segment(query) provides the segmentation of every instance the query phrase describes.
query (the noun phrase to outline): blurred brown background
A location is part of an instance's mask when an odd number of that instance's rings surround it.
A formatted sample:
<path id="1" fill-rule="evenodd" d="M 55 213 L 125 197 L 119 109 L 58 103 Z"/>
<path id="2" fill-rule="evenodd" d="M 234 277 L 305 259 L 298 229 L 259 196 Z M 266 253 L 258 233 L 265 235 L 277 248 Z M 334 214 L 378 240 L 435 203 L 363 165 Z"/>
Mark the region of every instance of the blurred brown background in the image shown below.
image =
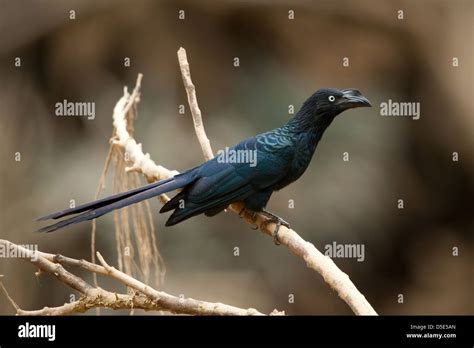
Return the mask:
<path id="1" fill-rule="evenodd" d="M 365 261 L 335 259 L 380 314 L 473 314 L 473 194 L 474 190 L 473 1 L 464 0 L 402 1 L 199 1 L 0 1 L 1 237 L 16 243 L 38 243 L 40 250 L 90 259 L 90 222 L 49 234 L 35 234 L 35 217 L 67 207 L 71 198 L 81 203 L 93 199 L 112 131 L 111 112 L 125 85 L 133 87 L 138 72 L 145 74 L 135 136 L 156 162 L 172 169 L 182 170 L 202 163 L 202 154 L 194 134 L 176 56 L 179 46 L 186 48 L 207 132 L 215 151 L 245 138 L 281 125 L 289 118 L 288 105 L 298 107 L 315 90 L 322 87 L 357 88 L 372 101 L 374 108 L 353 110 L 338 117 L 327 131 L 306 174 L 298 182 L 273 196 L 268 209 L 284 217 L 301 236 L 315 244 L 321 251 L 328 242 L 365 244 Z M 323 281 L 283 247 L 275 247 L 269 238 L 253 231 L 233 214 L 221 214 L 211 219 L 199 216 L 171 228 L 164 228 L 166 216 L 158 215 L 159 201 L 151 201 L 160 248 L 168 269 L 162 289 L 174 294 L 271 312 L 275 307 L 290 314 L 351 314 L 350 310 Z M 36 280 L 34 267 L 24 261 L 1 259 L 0 268 L 4 283 L 21 307 L 29 310 L 68 302 L 71 290 L 47 275 Z M 421 103 L 421 119 L 381 117 L 379 104 L 389 100 Z M 96 102 L 96 118 L 56 117 L 54 104 L 63 100 Z M 112 218 L 109 214 L 98 221 L 98 248 L 111 263 L 116 259 Z M 13 314 L 13 310 L 2 294 L 0 298 L 0 314 Z M 186 115 L 178 114 L 178 105 L 186 104 Z M 21 57 L 22 67 L 14 67 L 14 57 Z M 405 209 L 397 209 L 397 199 L 404 199 Z M 240 57 L 240 68 L 233 67 L 233 57 Z M 131 67 L 123 67 L 124 56 L 131 59 Z M 343 56 L 350 59 L 350 67 L 342 67 Z M 185 10 L 185 20 L 178 20 L 178 10 Z M 288 20 L 288 10 L 295 10 L 295 20 Z M 452 162 L 452 152 L 459 152 L 459 162 Z M 342 153 L 350 153 L 350 162 L 343 162 Z M 69 10 L 76 10 L 76 19 L 69 20 Z M 288 209 L 288 199 L 295 200 L 295 209 Z M 452 66 L 453 56 L 459 58 L 459 67 Z M 459 257 L 452 256 L 453 247 L 459 247 Z M 232 254 L 235 246 L 240 247 L 240 257 Z M 15 162 L 15 152 L 21 152 L 21 162 Z M 399 9 L 404 11 L 404 20 L 397 19 Z M 288 303 L 288 294 L 294 294 L 295 303 Z M 398 303 L 398 294 L 404 294 L 404 304 Z"/>

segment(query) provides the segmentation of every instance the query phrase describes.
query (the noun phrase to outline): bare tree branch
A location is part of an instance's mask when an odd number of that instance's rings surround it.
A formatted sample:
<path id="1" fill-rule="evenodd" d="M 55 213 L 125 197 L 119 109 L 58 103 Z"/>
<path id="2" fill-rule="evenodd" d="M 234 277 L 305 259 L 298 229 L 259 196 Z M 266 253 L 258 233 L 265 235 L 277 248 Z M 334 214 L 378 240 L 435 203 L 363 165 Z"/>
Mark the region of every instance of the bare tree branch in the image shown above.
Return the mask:
<path id="1" fill-rule="evenodd" d="M 18 315 L 62 315 L 85 312 L 92 308 L 131 309 L 138 309 L 160 311 L 166 311 L 179 314 L 206 315 L 265 315 L 253 308 L 244 309 L 220 303 L 214 303 L 187 298 L 177 297 L 155 289 L 116 269 L 107 264 L 100 253 L 96 253 L 101 266 L 84 260 L 79 260 L 59 255 L 55 255 L 37 251 L 33 251 L 8 241 L 0 239 L 0 245 L 6 250 L 14 250 L 16 256 L 33 264 L 41 270 L 54 276 L 60 281 L 82 294 L 81 299 L 55 307 L 47 307 L 37 310 L 24 310 L 18 307 L 1 283 L 0 284 L 7 297 L 14 307 Z M 113 278 L 130 288 L 135 290 L 130 294 L 119 294 L 92 286 L 79 277 L 67 270 L 63 266 L 79 267 L 90 272 Z M 270 315 L 281 315 L 285 313 L 274 310 Z"/>
<path id="2" fill-rule="evenodd" d="M 127 120 L 132 118 L 127 117 L 128 112 L 134 108 L 138 103 L 140 94 L 141 82 L 143 75 L 139 73 L 136 84 L 131 96 L 126 86 L 124 89 L 124 94 L 115 105 L 113 112 L 113 125 L 116 131 L 115 136 L 112 140 L 112 144 L 122 147 L 128 155 L 130 161 L 134 164 L 126 169 L 126 171 L 136 171 L 143 174 L 149 182 L 155 181 L 171 177 L 179 173 L 178 171 L 171 171 L 155 163 L 150 157 L 149 153 L 144 154 L 142 150 L 142 144 L 136 142 L 134 138 L 129 134 Z M 162 195 L 161 198 L 162 203 L 166 203 L 169 199 L 166 195 Z"/>
<path id="3" fill-rule="evenodd" d="M 0 286 L 2 289 L 2 290 L 9 301 L 15 309 L 17 312 L 19 309 L 19 307 L 13 299 L 9 294 L 2 281 L 0 281 Z M 0 277 L 3 277 L 3 275 L 0 275 Z"/>
<path id="4" fill-rule="evenodd" d="M 329 257 L 324 255 L 312 244 L 301 238 L 294 230 L 281 226 L 279 230 L 278 237 L 281 244 L 286 246 L 292 253 L 305 260 L 307 266 L 321 274 L 324 279 L 350 307 L 356 315 L 375 315 L 377 314 L 370 304 L 351 281 L 348 275 L 341 271 Z M 183 77 L 185 87 L 188 94 L 188 98 L 193 117 L 195 130 L 200 144 L 206 160 L 213 157 L 213 153 L 206 135 L 202 121 L 200 111 L 194 112 L 197 102 L 195 94 L 195 89 L 190 76 L 189 61 L 188 63 L 185 48 L 180 48 L 178 52 L 178 59 Z M 273 223 L 267 223 L 267 218 L 259 213 L 254 219 L 249 212 L 243 210 L 243 204 L 234 204 L 229 208 L 234 212 L 240 214 L 244 213 L 244 220 L 250 224 L 257 224 L 263 232 L 271 237 L 276 225 Z"/>
<path id="5" fill-rule="evenodd" d="M 187 93 L 188 101 L 190 108 L 194 124 L 195 131 L 202 150 L 205 159 L 208 160 L 214 157 L 210 142 L 207 136 L 204 128 L 200 109 L 199 108 L 197 100 L 195 87 L 191 79 L 190 69 L 185 49 L 181 47 L 177 53 L 182 76 L 184 85 Z"/>

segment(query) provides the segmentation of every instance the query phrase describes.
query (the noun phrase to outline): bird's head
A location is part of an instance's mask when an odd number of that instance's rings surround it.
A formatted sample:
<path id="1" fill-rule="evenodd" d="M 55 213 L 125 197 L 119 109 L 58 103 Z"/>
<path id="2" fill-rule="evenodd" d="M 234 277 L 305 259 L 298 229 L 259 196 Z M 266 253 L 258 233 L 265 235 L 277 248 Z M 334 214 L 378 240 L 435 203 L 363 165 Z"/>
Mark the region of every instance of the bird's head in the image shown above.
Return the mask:
<path id="1" fill-rule="evenodd" d="M 363 96 L 357 89 L 342 89 L 342 90 L 331 88 L 325 88 L 317 91 L 304 103 L 304 107 L 311 110 L 315 116 L 323 116 L 334 117 L 347 109 L 361 107 L 370 107 L 371 105 L 368 99 Z"/>

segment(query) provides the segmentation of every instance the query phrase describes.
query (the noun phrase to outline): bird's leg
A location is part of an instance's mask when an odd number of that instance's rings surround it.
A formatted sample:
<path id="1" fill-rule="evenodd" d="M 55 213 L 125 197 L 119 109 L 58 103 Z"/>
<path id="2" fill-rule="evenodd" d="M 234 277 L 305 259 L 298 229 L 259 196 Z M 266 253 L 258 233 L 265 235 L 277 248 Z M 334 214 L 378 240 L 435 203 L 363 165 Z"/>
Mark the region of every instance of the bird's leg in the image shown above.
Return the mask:
<path id="1" fill-rule="evenodd" d="M 274 243 L 278 245 L 282 244 L 279 241 L 278 237 L 278 233 L 281 225 L 286 226 L 284 227 L 290 228 L 290 224 L 280 217 L 264 209 L 260 212 L 260 213 L 268 217 L 268 220 L 264 221 L 263 224 L 264 226 L 272 222 L 276 224 L 276 228 L 272 234 Z"/>
<path id="2" fill-rule="evenodd" d="M 251 211 L 246 209 L 245 205 L 239 212 L 238 214 L 241 219 L 243 218 L 243 215 L 246 210 L 250 213 L 252 221 L 255 225 L 255 226 L 251 228 L 254 230 L 256 230 L 260 227 L 256 224 L 256 220 L 257 212 Z"/>

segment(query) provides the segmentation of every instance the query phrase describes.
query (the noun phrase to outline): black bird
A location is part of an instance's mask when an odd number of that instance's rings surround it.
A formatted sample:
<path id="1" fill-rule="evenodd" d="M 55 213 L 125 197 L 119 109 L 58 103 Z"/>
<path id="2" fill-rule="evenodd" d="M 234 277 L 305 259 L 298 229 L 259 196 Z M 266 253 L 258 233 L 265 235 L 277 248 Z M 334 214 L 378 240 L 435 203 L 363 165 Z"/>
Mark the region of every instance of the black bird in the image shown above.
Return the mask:
<path id="1" fill-rule="evenodd" d="M 282 219 L 264 209 L 272 193 L 285 187 L 298 179 L 307 169 L 317 145 L 326 129 L 337 115 L 350 108 L 371 106 L 370 102 L 356 89 L 320 89 L 306 100 L 296 115 L 283 126 L 244 140 L 227 150 L 228 157 L 218 156 L 196 167 L 168 179 L 160 181 L 42 217 L 37 220 L 57 219 L 74 214 L 79 214 L 37 230 L 41 232 L 51 232 L 69 225 L 96 218 L 117 209 L 178 189 L 183 189 L 160 209 L 160 213 L 174 210 L 165 225 L 170 226 L 202 213 L 208 216 L 214 216 L 223 210 L 230 204 L 236 202 L 245 202 L 245 209 L 263 214 L 278 225 L 274 234 L 276 242 L 279 225 L 290 226 Z M 237 163 L 238 153 L 249 159 L 253 153 L 254 162 Z"/>

